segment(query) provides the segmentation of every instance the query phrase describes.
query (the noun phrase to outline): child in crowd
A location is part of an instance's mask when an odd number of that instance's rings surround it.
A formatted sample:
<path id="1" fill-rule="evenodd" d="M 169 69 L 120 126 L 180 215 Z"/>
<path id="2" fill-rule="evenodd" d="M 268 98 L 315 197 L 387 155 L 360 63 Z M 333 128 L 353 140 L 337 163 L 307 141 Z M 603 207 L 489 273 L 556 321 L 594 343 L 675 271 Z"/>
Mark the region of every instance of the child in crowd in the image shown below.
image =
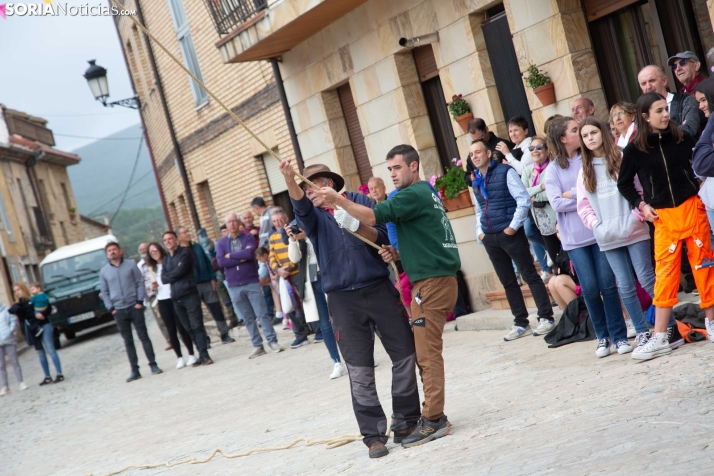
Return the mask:
<path id="1" fill-rule="evenodd" d="M 264 247 L 258 247 L 256 250 L 256 258 L 258 261 L 259 269 L 258 267 L 259 281 L 261 287 L 269 285 L 274 300 L 276 304 L 276 318 L 277 316 L 277 307 L 280 300 L 277 284 L 277 276 L 273 273 L 268 264 L 269 256 L 269 251 Z M 284 315 L 282 317 L 282 328 L 287 329 L 291 328 L 290 319 Z"/>
<path id="2" fill-rule="evenodd" d="M 49 296 L 43 292 L 42 286 L 39 282 L 35 282 L 30 285 L 29 289 L 31 294 L 30 302 L 33 306 L 36 312 L 37 319 L 48 319 L 51 311 Z"/>
<path id="3" fill-rule="evenodd" d="M 16 347 L 16 341 L 14 333 L 17 323 L 17 319 L 8 312 L 8 308 L 4 303 L 0 303 L 0 381 L 1 385 L 0 390 L 0 397 L 9 393 L 9 387 L 5 359 L 6 353 L 14 370 L 15 376 L 19 384 L 19 389 L 24 390 L 28 388 L 23 380 L 21 368 L 18 361 Z"/>

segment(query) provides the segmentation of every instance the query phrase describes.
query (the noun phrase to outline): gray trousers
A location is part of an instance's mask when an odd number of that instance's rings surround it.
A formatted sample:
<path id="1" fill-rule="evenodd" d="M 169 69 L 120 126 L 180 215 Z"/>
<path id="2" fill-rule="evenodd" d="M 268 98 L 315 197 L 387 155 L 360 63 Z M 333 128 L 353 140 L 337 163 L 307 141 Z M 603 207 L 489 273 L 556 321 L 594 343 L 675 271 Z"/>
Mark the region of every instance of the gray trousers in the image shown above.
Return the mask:
<path id="1" fill-rule="evenodd" d="M 263 339 L 257 326 L 256 319 L 260 320 L 262 330 L 269 344 L 277 343 L 277 336 L 272 324 L 272 316 L 269 315 L 261 287 L 258 282 L 248 284 L 239 286 L 227 287 L 232 300 L 244 320 L 252 342 L 254 347 L 263 347 Z"/>
<path id="2" fill-rule="evenodd" d="M 6 367 L 5 355 L 7 355 L 14 370 L 15 376 L 18 383 L 23 381 L 22 373 L 17 356 L 16 343 L 7 343 L 9 344 L 0 345 L 0 387 L 8 387 L 8 379 Z"/>

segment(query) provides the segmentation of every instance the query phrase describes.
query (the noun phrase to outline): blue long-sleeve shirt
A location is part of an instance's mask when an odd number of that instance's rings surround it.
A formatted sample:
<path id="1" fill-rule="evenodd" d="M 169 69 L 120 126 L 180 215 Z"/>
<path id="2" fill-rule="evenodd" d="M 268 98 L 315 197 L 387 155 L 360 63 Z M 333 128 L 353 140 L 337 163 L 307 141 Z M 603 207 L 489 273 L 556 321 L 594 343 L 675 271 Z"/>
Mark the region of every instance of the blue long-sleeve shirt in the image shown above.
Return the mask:
<path id="1" fill-rule="evenodd" d="M 692 167 L 697 176 L 702 177 L 714 177 L 714 148 L 713 144 L 714 136 L 714 114 L 710 115 L 706 126 L 695 146 L 692 161 Z"/>
<path id="2" fill-rule="evenodd" d="M 518 230 L 523 224 L 527 218 L 530 207 L 530 197 L 516 170 L 512 168 L 507 173 L 507 184 L 509 192 L 516 202 L 517 208 L 509 226 L 512 230 Z M 481 225 L 481 211 L 478 205 L 478 201 L 475 200 L 476 208 L 476 234 L 477 238 L 483 233 Z"/>

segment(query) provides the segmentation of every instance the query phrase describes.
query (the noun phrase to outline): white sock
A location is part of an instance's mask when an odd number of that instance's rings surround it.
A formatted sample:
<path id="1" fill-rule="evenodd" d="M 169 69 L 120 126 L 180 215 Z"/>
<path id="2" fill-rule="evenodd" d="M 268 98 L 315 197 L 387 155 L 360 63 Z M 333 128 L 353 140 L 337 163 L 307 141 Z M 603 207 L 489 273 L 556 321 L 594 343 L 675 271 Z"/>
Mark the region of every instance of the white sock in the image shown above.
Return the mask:
<path id="1" fill-rule="evenodd" d="M 283 312 L 276 312 L 275 315 L 276 318 L 283 318 Z"/>

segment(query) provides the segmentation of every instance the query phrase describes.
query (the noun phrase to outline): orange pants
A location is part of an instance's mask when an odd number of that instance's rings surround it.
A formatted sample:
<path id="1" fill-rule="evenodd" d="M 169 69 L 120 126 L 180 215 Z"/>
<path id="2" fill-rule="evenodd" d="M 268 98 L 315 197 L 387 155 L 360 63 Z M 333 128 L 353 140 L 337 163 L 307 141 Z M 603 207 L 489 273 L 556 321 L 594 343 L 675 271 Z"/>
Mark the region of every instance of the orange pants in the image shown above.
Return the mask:
<path id="1" fill-rule="evenodd" d="M 655 222 L 654 251 L 656 267 L 655 297 L 652 303 L 658 307 L 673 307 L 678 301 L 677 294 L 680 283 L 680 269 L 682 254 L 681 240 L 685 240 L 687 247 L 687 256 L 691 265 L 695 282 L 701 298 L 701 309 L 714 306 L 714 267 L 694 269 L 701 264 L 702 258 L 714 258 L 714 254 L 711 249 L 710 228 L 704 205 L 698 196 L 694 196 L 675 208 L 664 208 L 656 210 L 659 217 Z"/>

